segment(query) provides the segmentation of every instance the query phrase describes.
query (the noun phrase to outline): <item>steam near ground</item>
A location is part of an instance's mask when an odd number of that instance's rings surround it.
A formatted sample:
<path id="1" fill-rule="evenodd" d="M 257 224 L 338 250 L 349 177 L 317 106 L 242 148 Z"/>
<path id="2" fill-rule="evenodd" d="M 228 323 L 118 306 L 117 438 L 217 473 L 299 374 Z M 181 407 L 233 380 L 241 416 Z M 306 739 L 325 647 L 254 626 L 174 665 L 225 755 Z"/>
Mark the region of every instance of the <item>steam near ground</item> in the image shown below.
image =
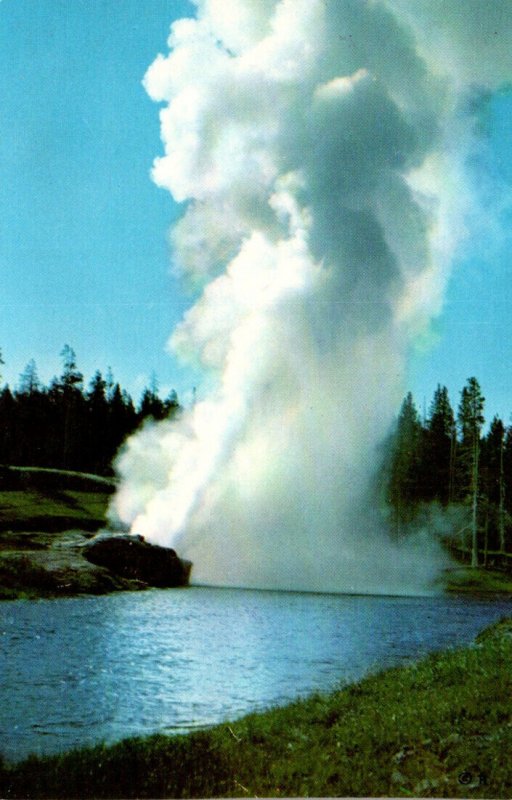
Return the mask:
<path id="1" fill-rule="evenodd" d="M 183 359 L 201 367 L 206 378 L 197 403 L 176 420 L 147 427 L 129 440 L 117 464 L 122 481 L 110 513 L 152 542 L 169 545 L 194 562 L 193 579 L 199 583 L 286 589 L 406 593 L 427 591 L 446 558 L 425 532 L 398 546 L 387 537 L 371 488 L 380 449 L 401 400 L 408 347 L 440 310 L 454 252 L 464 233 L 465 216 L 478 199 L 463 165 L 476 143 L 474 112 L 479 94 L 497 87 L 510 76 L 512 14 L 507 0 L 282 0 L 197 0 L 191 17 L 172 24 L 168 56 L 159 55 L 146 73 L 145 86 L 153 100 L 164 103 L 160 115 L 165 154 L 154 162 L 153 180 L 185 206 L 172 235 L 174 262 L 200 295 L 171 336 L 169 347 Z"/>

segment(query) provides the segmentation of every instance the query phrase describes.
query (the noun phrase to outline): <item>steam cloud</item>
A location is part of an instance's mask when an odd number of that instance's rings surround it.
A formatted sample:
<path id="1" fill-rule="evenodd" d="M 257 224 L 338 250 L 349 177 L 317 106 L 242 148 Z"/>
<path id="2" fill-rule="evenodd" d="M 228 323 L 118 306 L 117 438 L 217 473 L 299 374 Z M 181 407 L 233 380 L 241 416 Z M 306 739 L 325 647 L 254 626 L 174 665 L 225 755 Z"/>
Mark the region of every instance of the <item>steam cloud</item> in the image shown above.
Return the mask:
<path id="1" fill-rule="evenodd" d="M 165 102 L 160 121 L 166 154 L 155 161 L 153 179 L 186 208 L 173 233 L 174 259 L 201 294 L 171 337 L 170 346 L 178 355 L 205 370 L 204 397 L 177 422 L 156 424 L 131 437 L 117 465 L 122 481 L 111 514 L 151 541 L 173 546 L 193 563 L 196 583 L 331 591 L 424 592 L 444 559 L 433 543 L 415 541 L 401 547 L 389 543 L 370 501 L 372 476 L 378 463 L 377 445 L 384 439 L 402 396 L 405 363 L 410 342 L 440 310 L 454 250 L 462 236 L 472 191 L 463 166 L 475 138 L 466 100 L 476 85 L 491 90 L 510 77 L 512 17 L 508 0 L 285 0 L 197 0 L 196 18 L 178 20 L 171 28 L 168 57 L 158 56 L 144 79 L 152 99 Z"/>

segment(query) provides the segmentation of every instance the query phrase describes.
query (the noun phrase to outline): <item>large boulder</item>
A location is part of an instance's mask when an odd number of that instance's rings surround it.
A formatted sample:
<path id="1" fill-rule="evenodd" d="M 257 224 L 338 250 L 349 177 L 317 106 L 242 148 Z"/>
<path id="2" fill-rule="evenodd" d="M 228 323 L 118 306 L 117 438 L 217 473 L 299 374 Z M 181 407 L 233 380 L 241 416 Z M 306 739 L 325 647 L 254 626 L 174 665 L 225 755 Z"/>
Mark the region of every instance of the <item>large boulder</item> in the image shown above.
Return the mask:
<path id="1" fill-rule="evenodd" d="M 141 581 L 151 586 L 160 587 L 173 587 L 187 585 L 192 565 L 189 561 L 181 560 L 173 549 L 151 544 L 145 541 L 143 537 L 138 535 L 101 533 L 88 542 L 83 548 L 83 556 L 92 563 L 107 568 L 113 573 L 122 577 Z"/>

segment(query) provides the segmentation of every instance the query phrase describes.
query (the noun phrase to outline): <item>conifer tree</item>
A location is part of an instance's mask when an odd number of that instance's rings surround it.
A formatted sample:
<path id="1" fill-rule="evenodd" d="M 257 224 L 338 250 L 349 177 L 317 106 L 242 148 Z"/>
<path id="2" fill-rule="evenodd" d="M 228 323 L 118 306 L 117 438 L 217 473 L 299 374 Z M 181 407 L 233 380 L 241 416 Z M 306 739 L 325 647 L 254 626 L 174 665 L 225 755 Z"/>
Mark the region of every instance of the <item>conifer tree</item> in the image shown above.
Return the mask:
<path id="1" fill-rule="evenodd" d="M 98 369 L 91 380 L 86 397 L 86 403 L 88 435 L 86 445 L 86 469 L 96 472 L 103 473 L 108 464 L 109 458 L 105 448 L 105 440 L 108 434 L 108 420 L 109 412 L 106 394 L 106 382 Z"/>
<path id="2" fill-rule="evenodd" d="M 0 464 L 7 464 L 12 463 L 12 455 L 16 438 L 16 432 L 15 428 L 16 420 L 16 404 L 9 386 L 4 386 L 0 393 Z"/>
<path id="3" fill-rule="evenodd" d="M 20 376 L 19 387 L 18 391 L 20 394 L 29 395 L 33 394 L 39 391 L 40 385 L 36 363 L 34 359 L 31 359 L 26 366 L 24 371 Z"/>
<path id="4" fill-rule="evenodd" d="M 20 376 L 18 387 L 14 395 L 16 406 L 15 422 L 16 436 L 16 445 L 11 455 L 12 464 L 42 466 L 47 461 L 49 443 L 52 438 L 52 421 L 47 394 L 43 389 L 39 380 L 36 363 L 31 359 Z"/>
<path id="5" fill-rule="evenodd" d="M 51 397 L 54 404 L 58 426 L 61 432 L 61 454 L 59 459 L 63 468 L 81 468 L 81 446 L 85 429 L 80 424 L 84 417 L 84 411 L 85 399 L 82 393 L 83 375 L 77 368 L 75 351 L 66 344 L 60 354 L 63 360 L 63 371 L 60 377 L 53 380 L 50 391 Z"/>
<path id="6" fill-rule="evenodd" d="M 154 372 L 150 382 L 150 386 L 145 388 L 140 400 L 138 412 L 139 420 L 143 420 L 150 417 L 156 420 L 162 420 L 166 415 L 166 410 L 165 405 L 158 395 L 158 383 Z"/>
<path id="7" fill-rule="evenodd" d="M 487 502 L 497 534 L 497 547 L 503 552 L 505 548 L 505 475 L 504 471 L 505 459 L 505 427 L 500 417 L 494 416 L 487 434 L 483 439 L 481 449 L 481 474 Z"/>
<path id="8" fill-rule="evenodd" d="M 390 472 L 389 493 L 389 501 L 394 511 L 395 523 L 395 531 L 398 536 L 403 532 L 403 525 L 411 521 L 414 515 L 419 494 L 422 436 L 422 428 L 412 394 L 409 392 L 402 404 L 393 441 Z"/>
<path id="9" fill-rule="evenodd" d="M 447 388 L 438 384 L 431 404 L 429 416 L 425 433 L 422 463 L 423 484 L 428 496 L 424 499 L 433 500 L 439 500 L 444 506 L 451 500 L 453 493 L 454 469 L 454 454 L 456 442 L 456 432 L 454 414 L 449 399 Z"/>
<path id="10" fill-rule="evenodd" d="M 478 567 L 478 502 L 479 480 L 480 437 L 484 419 L 483 413 L 485 399 L 482 394 L 479 383 L 475 377 L 470 377 L 461 393 L 461 399 L 458 411 L 458 419 L 461 436 L 461 461 L 466 480 L 467 493 L 471 506 L 471 567 Z"/>

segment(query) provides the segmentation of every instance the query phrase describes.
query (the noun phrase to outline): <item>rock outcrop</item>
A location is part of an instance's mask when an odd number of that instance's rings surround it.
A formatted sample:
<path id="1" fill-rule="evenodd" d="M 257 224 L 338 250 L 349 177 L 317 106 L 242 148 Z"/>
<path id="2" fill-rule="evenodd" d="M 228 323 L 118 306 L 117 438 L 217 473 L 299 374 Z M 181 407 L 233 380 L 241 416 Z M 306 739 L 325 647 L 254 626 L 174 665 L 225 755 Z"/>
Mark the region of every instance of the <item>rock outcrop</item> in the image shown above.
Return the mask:
<path id="1" fill-rule="evenodd" d="M 174 587 L 187 585 L 192 565 L 189 561 L 181 560 L 173 549 L 151 544 L 145 541 L 142 536 L 126 534 L 114 534 L 102 533 L 89 541 L 83 548 L 83 555 L 89 562 L 107 568 L 113 573 L 127 579 L 134 579 L 155 587 Z"/>

